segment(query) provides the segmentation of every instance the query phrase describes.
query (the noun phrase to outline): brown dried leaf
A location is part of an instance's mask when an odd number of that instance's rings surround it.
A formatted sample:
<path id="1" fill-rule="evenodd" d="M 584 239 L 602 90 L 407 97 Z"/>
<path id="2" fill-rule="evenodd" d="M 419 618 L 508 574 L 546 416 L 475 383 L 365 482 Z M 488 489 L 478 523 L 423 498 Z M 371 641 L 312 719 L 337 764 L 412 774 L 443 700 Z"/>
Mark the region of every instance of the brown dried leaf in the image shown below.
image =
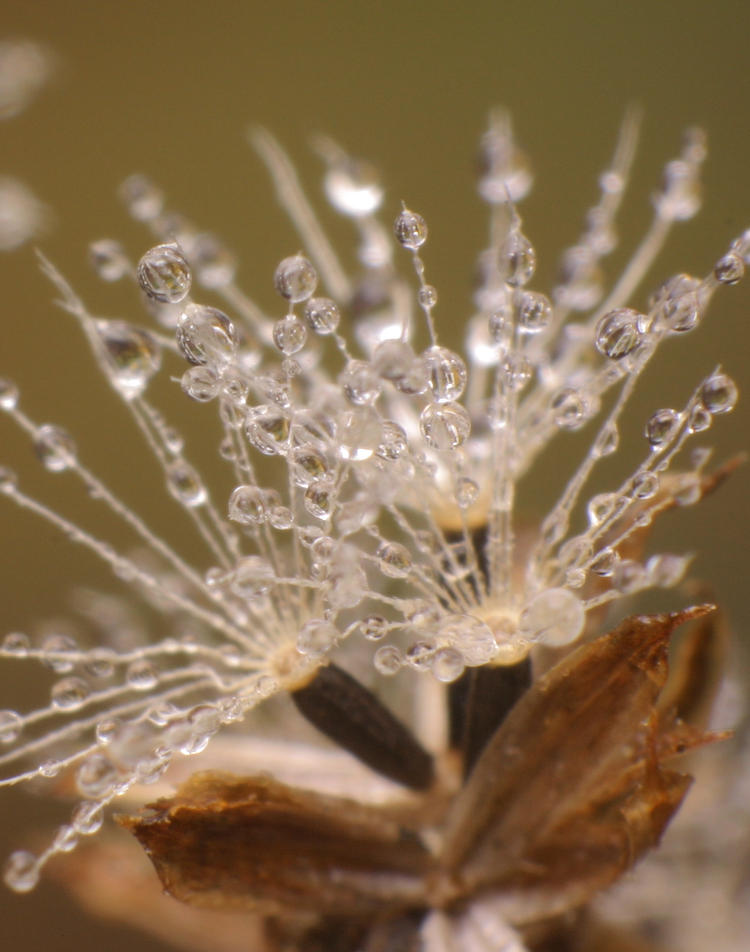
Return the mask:
<path id="1" fill-rule="evenodd" d="M 422 878 L 431 856 L 416 836 L 374 807 L 367 807 L 350 800 L 293 789 L 265 776 L 243 779 L 224 774 L 201 773 L 182 785 L 174 797 L 157 801 L 141 816 L 120 818 L 120 822 L 134 833 L 152 860 L 165 889 L 175 897 L 190 904 L 217 909 L 248 909 L 270 915 L 306 912 L 331 916 L 373 916 L 386 908 L 393 910 L 425 903 Z"/>
<path id="2" fill-rule="evenodd" d="M 496 887 L 508 897 L 508 916 L 517 923 L 559 914 L 586 901 L 595 892 L 615 879 L 659 838 L 689 786 L 690 779 L 665 768 L 660 760 L 675 744 L 660 745 L 660 723 L 654 705 L 667 680 L 667 652 L 670 635 L 677 625 L 708 613 L 710 606 L 664 615 L 629 618 L 613 632 L 577 650 L 538 681 L 521 700 L 484 751 L 450 815 L 440 865 L 458 895 Z"/>

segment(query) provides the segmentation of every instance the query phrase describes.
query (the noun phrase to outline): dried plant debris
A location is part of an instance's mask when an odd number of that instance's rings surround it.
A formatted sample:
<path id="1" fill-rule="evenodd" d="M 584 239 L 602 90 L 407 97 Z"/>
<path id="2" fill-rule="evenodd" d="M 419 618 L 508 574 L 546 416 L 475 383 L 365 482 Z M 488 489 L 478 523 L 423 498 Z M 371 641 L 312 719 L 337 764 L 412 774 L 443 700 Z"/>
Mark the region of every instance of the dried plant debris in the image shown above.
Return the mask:
<path id="1" fill-rule="evenodd" d="M 138 816 L 121 818 L 147 851 L 167 892 L 186 903 L 214 909 L 239 908 L 271 916 L 348 920 L 350 931 L 394 918 L 440 915 L 448 932 L 474 901 L 489 902 L 499 920 L 523 932 L 574 911 L 615 880 L 659 839 L 690 785 L 690 778 L 670 765 L 676 753 L 710 740 L 712 736 L 690 730 L 657 705 L 667 682 L 667 654 L 671 634 L 679 624 L 704 618 L 713 608 L 705 605 L 673 614 L 630 618 L 611 633 L 575 651 L 530 687 L 488 743 L 466 783 L 447 807 L 442 821 L 428 826 L 419 821 L 433 811 L 411 809 L 409 818 L 399 820 L 395 806 L 372 806 L 292 788 L 264 776 L 245 779 L 213 773 L 198 774 L 182 785 L 174 797 L 159 800 Z M 423 926 L 426 938 L 441 930 L 434 923 Z"/>

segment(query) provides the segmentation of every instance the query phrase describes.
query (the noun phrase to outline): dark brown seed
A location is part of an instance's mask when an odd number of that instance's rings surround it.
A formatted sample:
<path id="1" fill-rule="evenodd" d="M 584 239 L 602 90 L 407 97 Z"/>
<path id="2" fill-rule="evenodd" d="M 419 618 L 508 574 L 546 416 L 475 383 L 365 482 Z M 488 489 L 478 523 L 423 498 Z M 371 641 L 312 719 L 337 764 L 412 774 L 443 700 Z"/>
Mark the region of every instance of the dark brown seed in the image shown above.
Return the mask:
<path id="1" fill-rule="evenodd" d="M 518 700 L 530 686 L 532 676 L 531 659 L 527 658 L 515 665 L 505 666 L 488 666 L 468 669 L 463 676 L 451 685 L 449 694 L 451 746 L 462 753 L 464 777 L 468 777 L 476 761 L 486 744 Z"/>
<path id="2" fill-rule="evenodd" d="M 319 669 L 307 684 L 291 693 L 292 700 L 307 720 L 328 737 L 377 772 L 411 789 L 426 790 L 434 780 L 434 761 L 412 734 L 382 703 L 376 696 L 350 675 L 333 663 Z"/>

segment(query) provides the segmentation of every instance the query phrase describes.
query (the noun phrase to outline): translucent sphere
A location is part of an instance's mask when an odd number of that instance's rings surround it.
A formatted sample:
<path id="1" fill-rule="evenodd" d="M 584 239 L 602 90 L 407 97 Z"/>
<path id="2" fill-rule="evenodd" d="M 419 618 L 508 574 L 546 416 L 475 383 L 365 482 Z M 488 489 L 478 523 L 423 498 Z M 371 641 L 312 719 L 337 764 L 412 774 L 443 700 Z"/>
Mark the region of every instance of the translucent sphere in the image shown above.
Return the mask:
<path id="1" fill-rule="evenodd" d="M 192 281 L 190 269 L 186 259 L 177 244 L 167 243 L 153 247 L 142 256 L 137 267 L 137 278 L 141 287 L 148 297 L 161 303 L 173 304 L 178 303 L 185 299 L 189 293 Z"/>
<path id="2" fill-rule="evenodd" d="M 413 251 L 417 250 L 426 242 L 428 235 L 428 229 L 425 220 L 418 214 L 404 208 L 397 217 L 394 223 L 394 233 L 396 238 L 403 247 Z"/>
<path id="3" fill-rule="evenodd" d="M 277 291 L 283 298 L 293 303 L 301 302 L 311 298 L 317 285 L 318 278 L 316 270 L 308 259 L 299 254 L 283 259 L 276 269 L 274 276 L 274 284 Z"/>
<path id="4" fill-rule="evenodd" d="M 555 588 L 542 591 L 532 599 L 522 612 L 520 620 L 520 631 L 524 638 L 552 646 L 561 646 L 569 644 L 577 639 L 582 632 L 585 621 L 585 612 L 583 604 L 579 598 L 565 588 Z"/>

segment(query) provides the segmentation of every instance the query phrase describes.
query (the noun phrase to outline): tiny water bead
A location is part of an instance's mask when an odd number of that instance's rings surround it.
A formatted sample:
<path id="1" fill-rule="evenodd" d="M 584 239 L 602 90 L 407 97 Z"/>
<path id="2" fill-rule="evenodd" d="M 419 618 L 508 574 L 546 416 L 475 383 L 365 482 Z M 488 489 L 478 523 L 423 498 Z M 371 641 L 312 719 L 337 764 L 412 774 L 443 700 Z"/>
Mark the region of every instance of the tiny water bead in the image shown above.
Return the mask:
<path id="1" fill-rule="evenodd" d="M 10 380 L 4 377 L 0 377 L 0 409 L 9 410 L 13 410 L 17 405 L 19 397 L 19 391 L 17 386 Z"/>
<path id="2" fill-rule="evenodd" d="M 721 284 L 730 285 L 736 284 L 743 278 L 745 271 L 745 263 L 742 257 L 738 254 L 733 252 L 729 252 L 718 261 L 714 268 L 714 276 Z"/>
<path id="3" fill-rule="evenodd" d="M 425 407 L 420 416 L 420 430 L 425 441 L 430 446 L 439 450 L 448 450 L 459 446 L 466 441 L 471 431 L 471 419 L 465 408 L 459 404 L 452 403 L 444 404 L 429 404 Z"/>
<path id="4" fill-rule="evenodd" d="M 425 243 L 428 236 L 427 224 L 422 216 L 407 209 L 403 208 L 394 222 L 394 233 L 396 238 L 403 247 L 413 251 L 419 250 Z"/>
<path id="5" fill-rule="evenodd" d="M 647 422 L 645 429 L 645 435 L 652 448 L 657 449 L 670 441 L 675 434 L 681 422 L 681 415 L 672 408 L 664 408 L 653 413 Z"/>
<path id="6" fill-rule="evenodd" d="M 458 354 L 444 347 L 434 346 L 425 351 L 422 357 L 426 371 L 428 385 L 436 402 L 441 403 L 447 403 L 455 401 L 463 394 L 467 380 L 467 371 L 465 363 Z"/>
<path id="7" fill-rule="evenodd" d="M 75 442 L 69 432 L 63 428 L 55 425 L 48 424 L 40 427 L 37 432 L 34 442 L 34 447 L 38 457 L 46 469 L 51 472 L 62 472 L 75 464 L 77 451 Z"/>
<path id="8" fill-rule="evenodd" d="M 13 710 L 6 709 L 0 711 L 0 744 L 9 744 L 15 742 L 20 736 L 23 726 L 23 718 L 19 713 Z"/>
<path id="9" fill-rule="evenodd" d="M 148 297 L 160 303 L 175 304 L 184 300 L 190 292 L 192 277 L 188 262 L 177 244 L 167 243 L 152 248 L 143 255 L 137 266 L 137 278 L 141 287 Z"/>
<path id="10" fill-rule="evenodd" d="M 274 284 L 277 291 L 282 297 L 292 303 L 301 302 L 311 298 L 317 286 L 318 280 L 317 272 L 311 263 L 305 256 L 299 254 L 284 259 L 278 266 L 274 275 Z"/>
<path id="11" fill-rule="evenodd" d="M 308 325 L 313 332 L 322 336 L 333 334 L 337 330 L 340 320 L 340 311 L 335 302 L 329 298 L 321 297 L 313 297 L 306 301 L 304 309 L 304 317 Z"/>
<path id="12" fill-rule="evenodd" d="M 582 632 L 585 621 L 585 609 L 580 599 L 565 588 L 553 588 L 540 593 L 527 605 L 521 614 L 520 623 L 520 633 L 526 639 L 555 647 L 567 645 L 576 640 Z"/>
<path id="13" fill-rule="evenodd" d="M 273 339 L 274 343 L 281 353 L 288 356 L 296 353 L 303 348 L 307 337 L 307 330 L 303 322 L 291 315 L 276 322 L 273 328 Z"/>

